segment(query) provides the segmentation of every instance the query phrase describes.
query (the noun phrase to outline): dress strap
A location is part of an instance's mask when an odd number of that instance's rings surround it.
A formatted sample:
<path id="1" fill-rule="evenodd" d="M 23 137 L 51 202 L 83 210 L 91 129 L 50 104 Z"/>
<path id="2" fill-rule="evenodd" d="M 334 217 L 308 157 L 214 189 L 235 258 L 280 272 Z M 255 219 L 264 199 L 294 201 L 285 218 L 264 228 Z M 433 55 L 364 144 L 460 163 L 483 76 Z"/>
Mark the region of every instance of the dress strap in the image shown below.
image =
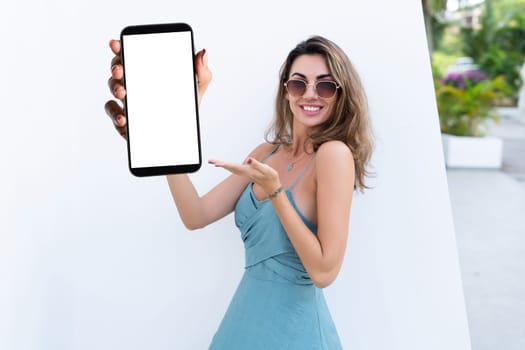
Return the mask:
<path id="1" fill-rule="evenodd" d="M 305 164 L 303 168 L 294 180 L 292 184 L 290 185 L 289 190 L 292 190 L 297 183 L 305 172 L 315 155 L 315 152 L 308 160 Z"/>
<path id="2" fill-rule="evenodd" d="M 280 144 L 276 144 L 268 154 L 263 158 L 261 162 L 264 163 L 265 163 L 268 158 L 275 153 L 280 146 Z"/>

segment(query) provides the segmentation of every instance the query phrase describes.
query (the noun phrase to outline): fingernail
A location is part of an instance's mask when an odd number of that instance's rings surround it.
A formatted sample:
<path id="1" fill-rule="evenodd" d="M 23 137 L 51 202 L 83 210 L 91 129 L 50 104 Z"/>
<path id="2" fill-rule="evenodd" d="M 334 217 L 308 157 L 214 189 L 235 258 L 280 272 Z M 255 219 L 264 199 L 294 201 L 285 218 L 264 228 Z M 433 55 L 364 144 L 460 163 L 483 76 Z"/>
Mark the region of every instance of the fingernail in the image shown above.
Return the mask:
<path id="1" fill-rule="evenodd" d="M 248 158 L 247 163 L 250 164 L 252 163 L 252 158 Z"/>
<path id="2" fill-rule="evenodd" d="M 117 67 L 117 65 L 113 65 L 111 68 L 112 73 Z"/>
<path id="3" fill-rule="evenodd" d="M 120 87 L 116 87 L 114 90 L 115 95 L 116 97 L 119 93 L 121 89 Z"/>
<path id="4" fill-rule="evenodd" d="M 206 49 L 203 49 L 203 55 L 202 57 L 203 63 L 206 67 L 208 63 L 208 62 Z"/>

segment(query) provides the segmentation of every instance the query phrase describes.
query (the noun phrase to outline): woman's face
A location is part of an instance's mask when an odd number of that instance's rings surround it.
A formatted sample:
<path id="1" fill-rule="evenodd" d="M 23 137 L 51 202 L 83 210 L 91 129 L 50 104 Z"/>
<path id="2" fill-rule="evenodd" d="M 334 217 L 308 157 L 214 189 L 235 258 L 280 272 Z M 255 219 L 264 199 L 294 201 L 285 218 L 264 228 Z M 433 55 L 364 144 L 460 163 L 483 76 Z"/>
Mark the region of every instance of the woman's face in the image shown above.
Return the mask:
<path id="1" fill-rule="evenodd" d="M 330 117 L 337 98 L 337 92 L 331 97 L 320 97 L 317 92 L 315 87 L 317 82 L 326 81 L 335 82 L 334 78 L 330 73 L 324 57 L 319 54 L 305 54 L 296 58 L 291 67 L 288 79 L 299 80 L 305 81 L 308 85 L 303 95 L 296 96 L 290 86 L 287 88 L 287 92 L 285 96 L 289 103 L 290 108 L 294 117 L 294 121 L 303 125 L 308 128 L 311 128 L 320 125 Z"/>

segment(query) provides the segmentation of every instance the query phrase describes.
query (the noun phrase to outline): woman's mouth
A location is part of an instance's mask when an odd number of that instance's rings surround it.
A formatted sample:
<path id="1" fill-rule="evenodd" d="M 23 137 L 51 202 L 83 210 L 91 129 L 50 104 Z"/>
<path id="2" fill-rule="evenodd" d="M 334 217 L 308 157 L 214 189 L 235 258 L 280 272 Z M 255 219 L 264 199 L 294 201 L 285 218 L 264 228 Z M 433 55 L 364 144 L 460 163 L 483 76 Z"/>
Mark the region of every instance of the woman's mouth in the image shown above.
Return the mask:
<path id="1" fill-rule="evenodd" d="M 319 112 L 322 108 L 322 106 L 314 105 L 302 105 L 301 108 L 305 113 L 307 115 L 315 115 L 319 113 Z"/>

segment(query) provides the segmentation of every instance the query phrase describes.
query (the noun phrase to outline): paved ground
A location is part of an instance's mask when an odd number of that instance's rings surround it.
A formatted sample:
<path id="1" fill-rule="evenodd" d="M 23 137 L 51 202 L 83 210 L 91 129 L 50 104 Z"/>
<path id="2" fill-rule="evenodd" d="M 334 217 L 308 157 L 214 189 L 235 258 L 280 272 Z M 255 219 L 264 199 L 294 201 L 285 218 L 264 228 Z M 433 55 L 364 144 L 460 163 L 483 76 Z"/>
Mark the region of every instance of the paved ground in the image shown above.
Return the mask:
<path id="1" fill-rule="evenodd" d="M 525 350 L 525 118 L 512 114 L 504 115 L 500 124 L 491 128 L 491 134 L 502 137 L 504 141 L 504 157 L 502 170 L 470 170 L 448 169 L 447 173 L 466 302 L 472 345 L 472 350 Z"/>

